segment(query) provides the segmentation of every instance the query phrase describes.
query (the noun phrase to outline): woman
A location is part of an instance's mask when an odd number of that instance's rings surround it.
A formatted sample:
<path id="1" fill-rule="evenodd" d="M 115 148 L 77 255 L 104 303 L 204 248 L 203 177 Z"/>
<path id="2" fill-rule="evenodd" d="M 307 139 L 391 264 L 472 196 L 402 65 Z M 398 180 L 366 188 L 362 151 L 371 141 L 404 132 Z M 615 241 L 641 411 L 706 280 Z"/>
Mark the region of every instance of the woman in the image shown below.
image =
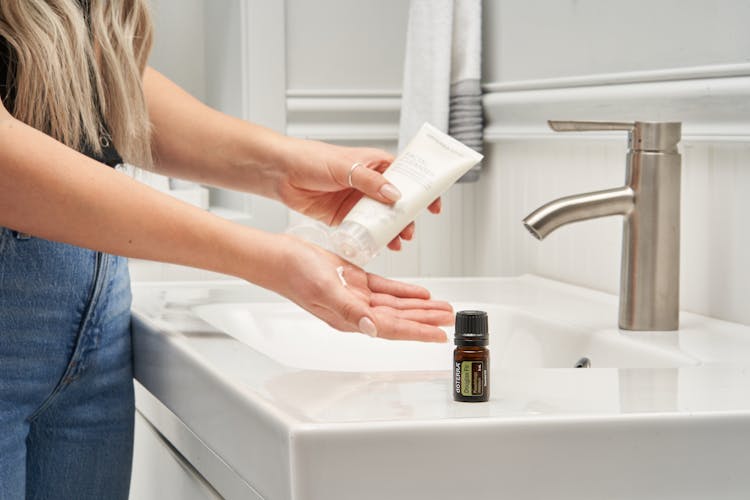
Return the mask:
<path id="1" fill-rule="evenodd" d="M 430 299 L 427 290 L 365 273 L 334 255 L 292 237 L 240 227 L 154 191 L 110 167 L 124 160 L 163 174 L 264 195 L 329 224 L 337 224 L 362 195 L 392 204 L 400 194 L 380 174 L 392 160 L 390 154 L 374 149 L 341 147 L 289 138 L 208 109 L 146 64 L 151 44 L 151 27 L 145 0 L 1 0 L 0 5 L 0 223 L 0 499 L 34 498 L 113 499 L 128 497 L 134 412 L 129 324 L 130 291 L 125 256 L 187 265 L 230 274 L 277 292 L 339 329 L 395 339 L 446 340 L 438 325 L 451 323 L 451 306 Z M 343 286 L 336 271 L 342 265 L 348 286 Z M 415 228 L 411 224 L 400 235 L 409 240 Z M 398 237 L 388 246 L 399 249 Z M 352 168 L 358 162 L 369 168 Z"/>

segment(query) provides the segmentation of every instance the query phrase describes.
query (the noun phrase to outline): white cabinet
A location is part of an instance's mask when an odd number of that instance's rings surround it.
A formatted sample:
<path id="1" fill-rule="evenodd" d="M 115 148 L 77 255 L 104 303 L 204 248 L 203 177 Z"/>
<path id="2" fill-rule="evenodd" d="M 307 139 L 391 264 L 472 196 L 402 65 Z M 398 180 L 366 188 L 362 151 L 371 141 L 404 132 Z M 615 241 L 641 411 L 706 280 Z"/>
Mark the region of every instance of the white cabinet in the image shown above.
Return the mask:
<path id="1" fill-rule="evenodd" d="M 222 498 L 190 464 L 185 461 L 184 457 L 167 442 L 159 433 L 138 411 L 136 415 L 134 460 L 130 496 L 130 500 L 216 500 Z"/>

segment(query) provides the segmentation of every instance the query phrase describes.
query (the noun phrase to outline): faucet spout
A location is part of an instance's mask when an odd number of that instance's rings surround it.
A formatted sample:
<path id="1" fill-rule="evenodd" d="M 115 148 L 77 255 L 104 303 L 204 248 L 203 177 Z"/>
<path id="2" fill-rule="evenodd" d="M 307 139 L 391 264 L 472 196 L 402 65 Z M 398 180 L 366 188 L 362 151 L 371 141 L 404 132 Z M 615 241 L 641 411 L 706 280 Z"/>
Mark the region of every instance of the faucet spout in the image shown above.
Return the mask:
<path id="1" fill-rule="evenodd" d="M 634 208 L 635 195 L 633 189 L 629 186 L 581 194 L 560 198 L 544 205 L 533 212 L 523 219 L 524 226 L 534 236 L 540 240 L 558 228 L 568 223 L 613 215 L 626 215 Z"/>
<path id="2" fill-rule="evenodd" d="M 619 327 L 626 330 L 647 331 L 670 331 L 679 329 L 679 275 L 681 158 L 677 147 L 681 137 L 681 122 L 585 122 L 556 121 L 548 123 L 555 131 L 623 130 L 628 132 L 628 150 L 626 158 L 625 186 L 617 188 L 561 198 L 542 206 L 524 219 L 522 224 L 540 241 L 560 226 L 573 222 L 612 215 L 624 215 L 621 259 Z"/>

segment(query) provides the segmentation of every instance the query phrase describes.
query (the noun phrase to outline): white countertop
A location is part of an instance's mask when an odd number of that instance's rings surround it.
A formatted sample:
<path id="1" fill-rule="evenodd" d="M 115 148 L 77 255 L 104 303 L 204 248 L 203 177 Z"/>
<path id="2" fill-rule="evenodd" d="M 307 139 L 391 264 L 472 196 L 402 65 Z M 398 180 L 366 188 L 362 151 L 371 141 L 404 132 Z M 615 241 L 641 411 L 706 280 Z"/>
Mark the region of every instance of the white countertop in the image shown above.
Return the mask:
<path id="1" fill-rule="evenodd" d="M 617 429 L 636 429 L 635 434 L 622 434 L 622 444 L 638 442 L 646 454 L 665 447 L 660 441 L 685 422 L 697 426 L 691 435 L 713 435 L 717 444 L 736 442 L 735 431 L 750 439 L 750 327 L 681 312 L 681 331 L 661 333 L 617 331 L 617 299 L 613 296 L 532 276 L 514 278 L 415 279 L 433 291 L 433 296 L 464 304 L 475 302 L 500 304 L 570 330 L 614 339 L 636 352 L 640 343 L 666 360 L 676 359 L 675 366 L 585 369 L 524 367 L 502 362 L 491 368 L 491 401 L 479 405 L 453 402 L 451 360 L 446 358 L 446 370 L 371 372 L 324 371 L 287 367 L 199 319 L 192 310 L 198 305 L 226 303 L 283 302 L 280 297 L 242 282 L 150 283 L 134 284 L 134 335 L 136 378 L 265 498 L 341 498 L 327 476 L 325 466 L 316 464 L 325 456 L 328 463 L 346 467 L 355 455 L 364 469 L 379 453 L 364 453 L 354 443 L 373 451 L 371 440 L 396 443 L 412 437 L 419 456 L 443 453 L 448 468 L 451 452 L 467 436 L 498 440 L 498 450 L 511 440 L 531 453 L 536 445 L 545 453 L 541 437 L 565 427 L 566 446 L 579 446 L 577 467 L 596 467 L 603 439 L 610 438 L 610 446 L 617 446 Z M 497 465 L 506 460 L 520 468 L 502 480 L 507 492 L 544 494 L 544 486 L 529 489 L 528 483 L 513 485 L 513 477 L 539 466 L 516 450 L 510 455 L 491 456 Z M 426 471 L 415 471 L 403 484 L 393 478 L 393 488 L 433 481 L 447 495 L 452 492 L 450 480 L 444 483 Z M 703 469 L 711 454 L 702 449 L 703 458 L 685 466 Z M 699 473 L 682 485 L 690 488 L 693 481 L 709 481 Z M 737 458 L 750 460 L 750 454 L 737 449 Z M 500 359 L 503 353 L 493 346 L 492 359 Z M 374 494 L 372 498 L 394 493 L 387 488 Z M 720 421 L 726 435 L 718 434 L 714 423 Z M 639 466 L 623 458 L 635 475 Z M 637 440 L 638 431 L 649 437 L 644 444 Z M 608 482 L 600 492 L 617 491 Z M 528 440 L 519 444 L 515 441 L 529 431 Z M 365 490 L 353 498 L 371 498 Z M 591 441 L 591 432 L 600 432 L 598 439 Z M 750 488 L 749 479 L 736 486 Z M 676 486 L 676 495 L 689 490 Z M 431 451 L 427 441 L 439 448 Z M 559 498 L 568 498 L 558 488 Z"/>

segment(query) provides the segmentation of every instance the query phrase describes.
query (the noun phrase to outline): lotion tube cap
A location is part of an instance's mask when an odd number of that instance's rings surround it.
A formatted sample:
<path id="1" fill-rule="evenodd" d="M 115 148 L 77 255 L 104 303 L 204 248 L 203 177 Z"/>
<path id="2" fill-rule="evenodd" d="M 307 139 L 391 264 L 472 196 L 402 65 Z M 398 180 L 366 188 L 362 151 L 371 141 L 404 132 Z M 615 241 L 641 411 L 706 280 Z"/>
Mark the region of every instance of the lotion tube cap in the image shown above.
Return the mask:
<path id="1" fill-rule="evenodd" d="M 356 265 L 362 267 L 368 263 L 377 255 L 379 248 L 369 230 L 361 224 L 351 221 L 345 221 L 331 234 L 331 244 L 333 249 L 339 256 Z"/>

